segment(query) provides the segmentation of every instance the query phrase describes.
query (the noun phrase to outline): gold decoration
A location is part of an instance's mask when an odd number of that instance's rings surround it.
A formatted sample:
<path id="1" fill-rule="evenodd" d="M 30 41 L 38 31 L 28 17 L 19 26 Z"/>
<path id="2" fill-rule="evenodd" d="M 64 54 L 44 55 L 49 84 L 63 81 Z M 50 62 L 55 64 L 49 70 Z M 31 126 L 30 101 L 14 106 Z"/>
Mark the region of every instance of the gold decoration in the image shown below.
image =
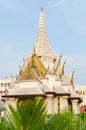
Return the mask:
<path id="1" fill-rule="evenodd" d="M 27 66 L 25 70 L 23 71 L 21 70 L 19 74 L 20 76 L 19 75 L 20 79 L 21 80 L 34 79 L 38 79 L 38 77 L 43 77 L 44 76 L 46 71 L 47 71 L 40 58 L 34 53 L 32 56 L 32 57 Z"/>

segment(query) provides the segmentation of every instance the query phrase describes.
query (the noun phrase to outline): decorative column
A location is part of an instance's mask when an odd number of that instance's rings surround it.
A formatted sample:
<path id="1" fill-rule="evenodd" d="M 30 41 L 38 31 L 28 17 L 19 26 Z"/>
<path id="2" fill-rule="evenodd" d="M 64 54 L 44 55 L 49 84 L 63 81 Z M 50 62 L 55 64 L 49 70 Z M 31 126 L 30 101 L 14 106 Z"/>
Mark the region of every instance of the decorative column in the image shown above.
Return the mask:
<path id="1" fill-rule="evenodd" d="M 58 97 L 54 97 L 53 102 L 53 112 L 54 114 L 58 112 Z"/>
<path id="2" fill-rule="evenodd" d="M 61 104 L 60 102 L 61 106 L 60 104 L 61 108 L 61 111 L 68 111 L 68 96 L 65 96 L 61 97 L 60 101 L 61 99 Z"/>
<path id="3" fill-rule="evenodd" d="M 47 94 L 47 99 L 46 97 L 45 102 L 47 110 L 47 114 L 53 114 L 53 101 L 54 95 L 52 94 Z"/>
<path id="4" fill-rule="evenodd" d="M 73 113 L 78 114 L 78 100 L 72 100 L 72 107 Z"/>
<path id="5" fill-rule="evenodd" d="M 80 113 L 80 103 L 77 104 L 77 110 L 78 108 L 77 113 Z"/>
<path id="6" fill-rule="evenodd" d="M 54 96 L 53 103 L 53 114 L 57 113 L 61 111 L 61 97 L 59 96 L 55 97 Z"/>
<path id="7" fill-rule="evenodd" d="M 61 97 L 58 97 L 58 112 L 62 111 L 61 110 Z"/>

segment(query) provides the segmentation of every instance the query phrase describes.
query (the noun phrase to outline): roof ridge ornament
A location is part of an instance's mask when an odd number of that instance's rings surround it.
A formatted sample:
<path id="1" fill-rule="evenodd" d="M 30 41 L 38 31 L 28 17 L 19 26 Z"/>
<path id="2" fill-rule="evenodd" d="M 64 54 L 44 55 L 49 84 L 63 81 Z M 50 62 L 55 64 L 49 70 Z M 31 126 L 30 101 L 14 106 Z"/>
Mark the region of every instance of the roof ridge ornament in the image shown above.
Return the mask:
<path id="1" fill-rule="evenodd" d="M 34 47 L 33 52 L 34 50 L 34 54 L 36 54 L 36 51 Z"/>
<path id="2" fill-rule="evenodd" d="M 62 52 L 59 57 L 62 58 Z"/>
<path id="3" fill-rule="evenodd" d="M 63 64 L 64 66 L 66 63 L 66 58 Z"/>
<path id="4" fill-rule="evenodd" d="M 73 76 L 75 72 L 75 69 L 73 69 L 72 74 Z"/>

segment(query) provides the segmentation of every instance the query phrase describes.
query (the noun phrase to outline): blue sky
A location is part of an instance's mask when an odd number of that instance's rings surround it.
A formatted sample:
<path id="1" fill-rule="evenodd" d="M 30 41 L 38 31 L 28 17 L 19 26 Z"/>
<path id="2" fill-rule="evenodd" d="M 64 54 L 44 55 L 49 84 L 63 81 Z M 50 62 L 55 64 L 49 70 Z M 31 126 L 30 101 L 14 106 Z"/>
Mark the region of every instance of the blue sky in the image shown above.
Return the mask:
<path id="1" fill-rule="evenodd" d="M 74 68 L 75 70 L 75 77 L 74 75 L 75 84 L 86 85 L 86 75 L 85 77 L 86 69 L 86 0 L 30 0 L 0 0 L 0 76 L 3 78 L 8 77 L 8 78 L 12 75 L 17 75 L 19 70 L 19 65 L 22 65 L 23 61 L 23 58 L 29 53 L 32 48 L 35 41 L 38 28 L 39 16 L 41 6 L 45 7 L 44 8 L 45 18 L 45 22 L 48 39 L 50 45 L 53 49 L 57 56 L 61 54 L 62 52 L 63 56 L 63 60 L 67 59 L 67 62 L 65 66 L 65 73 L 71 73 Z"/>

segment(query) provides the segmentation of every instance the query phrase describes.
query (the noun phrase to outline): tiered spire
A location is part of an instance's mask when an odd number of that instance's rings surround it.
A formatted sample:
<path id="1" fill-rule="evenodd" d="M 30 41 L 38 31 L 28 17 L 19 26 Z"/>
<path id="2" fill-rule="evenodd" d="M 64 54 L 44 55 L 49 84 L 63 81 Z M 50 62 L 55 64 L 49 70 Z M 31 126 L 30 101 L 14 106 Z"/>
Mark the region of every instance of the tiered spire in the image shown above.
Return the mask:
<path id="1" fill-rule="evenodd" d="M 38 56 L 42 56 L 51 57 L 55 58 L 55 54 L 54 54 L 49 46 L 46 34 L 46 32 L 44 20 L 44 11 L 42 6 L 40 13 L 39 23 L 37 36 L 34 47 Z"/>
<path id="2" fill-rule="evenodd" d="M 39 20 L 39 23 L 37 36 L 33 49 L 30 54 L 31 55 L 29 55 L 25 58 L 24 63 L 22 69 L 22 71 L 20 71 L 20 76 L 25 78 L 20 78 L 23 79 L 34 78 L 43 77 L 46 72 L 48 71 L 53 74 L 54 72 L 57 75 L 58 79 L 62 80 L 62 85 L 68 85 L 73 84 L 73 77 L 72 80 L 70 75 L 65 76 L 64 71 L 64 66 L 66 62 L 65 61 L 62 65 L 61 62 L 62 54 L 58 57 L 56 57 L 49 45 L 47 38 L 45 26 L 44 17 L 44 12 L 43 8 L 41 8 Z M 33 65 L 33 61 L 32 63 L 33 59 L 34 59 L 34 64 Z M 34 54 L 34 58 L 33 57 Z"/>
<path id="3" fill-rule="evenodd" d="M 41 9 L 39 21 L 39 28 L 38 26 L 39 30 L 38 32 L 42 32 L 41 31 L 45 33 L 46 32 L 45 29 L 44 16 L 43 6 Z"/>

